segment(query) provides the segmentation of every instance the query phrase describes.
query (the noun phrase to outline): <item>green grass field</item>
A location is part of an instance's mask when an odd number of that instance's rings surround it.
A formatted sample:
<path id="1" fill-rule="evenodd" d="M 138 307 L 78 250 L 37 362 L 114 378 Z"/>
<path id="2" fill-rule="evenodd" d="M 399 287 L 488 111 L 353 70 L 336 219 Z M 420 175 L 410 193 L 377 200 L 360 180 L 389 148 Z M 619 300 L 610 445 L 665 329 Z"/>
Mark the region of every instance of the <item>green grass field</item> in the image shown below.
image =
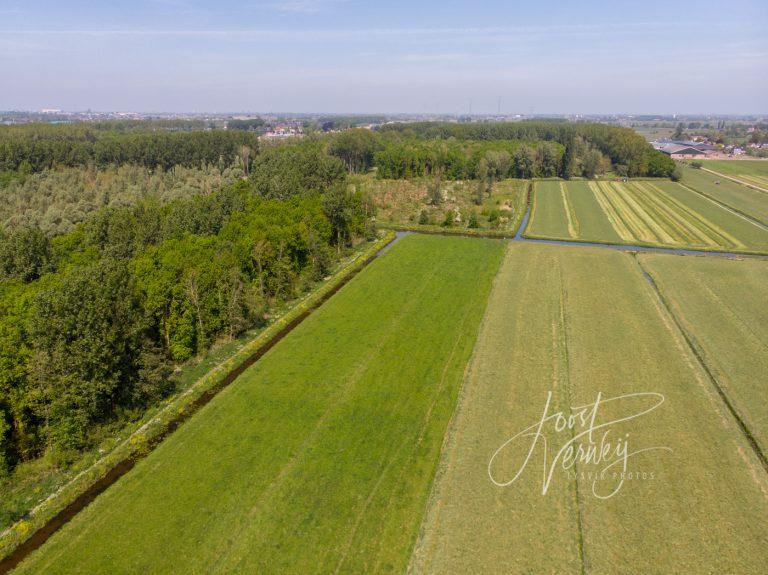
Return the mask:
<path id="1" fill-rule="evenodd" d="M 682 184 L 749 216 L 763 223 L 768 225 L 768 194 L 764 193 L 713 174 L 704 170 L 684 167 Z"/>
<path id="2" fill-rule="evenodd" d="M 532 215 L 526 231 L 527 237 L 684 248 L 717 251 L 747 251 L 768 252 L 768 230 L 735 211 L 722 206 L 683 186 L 668 180 L 619 182 L 599 181 L 562 182 L 550 181 L 536 183 Z"/>
<path id="3" fill-rule="evenodd" d="M 768 522 L 768 481 L 760 464 L 631 255 L 605 249 L 511 243 L 493 289 L 454 422 L 451 427 L 419 539 L 409 566 L 413 573 L 761 573 L 768 558 L 765 527 Z M 595 496 L 592 481 L 604 464 L 580 463 L 568 470 L 556 466 L 549 490 L 542 496 L 544 444 L 540 443 L 518 482 L 501 487 L 491 482 L 488 469 L 491 456 L 512 437 L 541 419 L 548 391 L 553 393 L 552 411 L 594 402 L 599 391 L 606 397 L 642 392 L 662 393 L 666 401 L 648 414 L 607 427 L 609 442 L 625 436 L 632 452 L 659 446 L 672 449 L 647 451 L 629 458 L 627 479 L 616 495 L 603 500 Z M 502 485 L 513 478 L 532 442 L 531 437 L 503 452 L 493 468 L 494 478 Z M 649 407 L 645 401 L 627 398 L 602 410 L 598 423 L 638 413 Z M 577 423 L 574 432 L 548 425 L 543 430 L 550 456 L 586 426 Z M 596 483 L 598 494 L 606 496 L 617 480 L 610 474 Z M 599 446 L 606 428 L 594 433 Z"/>
<path id="4" fill-rule="evenodd" d="M 750 184 L 766 189 L 768 189 L 768 161 L 760 160 L 708 160 L 703 162 L 703 167 L 717 172 L 731 176 Z"/>
<path id="5" fill-rule="evenodd" d="M 82 512 L 20 566 L 19 573 L 212 573 L 403 572 L 420 522 L 446 428 L 504 248 L 500 241 L 413 236 L 404 239 L 361 273 L 117 483 Z"/>
<path id="6" fill-rule="evenodd" d="M 733 403 L 740 416 L 761 446 L 764 453 L 768 453 L 768 381 L 765 376 L 768 371 L 768 289 L 768 262 L 755 260 L 733 261 L 716 258 L 681 258 L 672 256 L 642 254 L 640 258 L 644 266 L 653 277 L 673 311 L 697 345 L 698 350 Z"/>

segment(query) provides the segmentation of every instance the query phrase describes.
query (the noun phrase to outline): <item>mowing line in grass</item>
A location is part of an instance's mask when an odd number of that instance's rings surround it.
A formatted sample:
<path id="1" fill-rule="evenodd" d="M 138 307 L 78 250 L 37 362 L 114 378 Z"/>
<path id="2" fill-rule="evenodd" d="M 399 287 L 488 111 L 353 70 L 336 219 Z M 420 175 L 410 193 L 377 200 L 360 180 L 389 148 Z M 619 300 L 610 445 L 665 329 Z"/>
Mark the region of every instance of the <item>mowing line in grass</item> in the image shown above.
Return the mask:
<path id="1" fill-rule="evenodd" d="M 560 189 L 566 216 L 568 223 L 568 231 L 571 238 L 577 238 L 579 235 L 579 229 L 578 220 L 568 200 L 568 194 L 564 185 L 561 181 L 560 185 Z"/>
<path id="2" fill-rule="evenodd" d="M 654 234 L 657 241 L 668 244 L 674 244 L 675 241 L 668 231 L 659 224 L 653 214 L 649 212 L 648 206 L 643 204 L 639 198 L 635 196 L 630 188 L 622 184 L 612 183 L 612 186 L 618 196 L 622 198 L 638 215 L 647 228 Z"/>
<path id="3" fill-rule="evenodd" d="M 698 193 L 721 203 L 763 224 L 768 226 L 768 198 L 763 192 L 725 178 L 719 178 L 705 170 L 685 167 L 683 177 L 686 186 L 692 188 Z"/>
<path id="4" fill-rule="evenodd" d="M 614 229 L 621 239 L 626 242 L 634 241 L 634 236 L 612 205 L 606 198 L 602 189 L 594 182 L 590 181 L 589 186 L 601 208 Z"/>
<path id="5" fill-rule="evenodd" d="M 700 245 L 713 247 L 719 245 L 716 241 L 711 238 L 708 234 L 697 226 L 691 218 L 687 217 L 681 212 L 677 211 L 671 203 L 663 200 L 664 194 L 660 190 L 651 188 L 646 182 L 635 182 L 635 188 L 640 191 L 647 202 L 657 208 L 657 210 L 672 221 L 676 228 L 686 235 L 686 240 L 693 245 Z"/>
<path id="6" fill-rule="evenodd" d="M 761 187 L 768 187 L 768 178 L 757 176 L 752 175 L 740 174 L 739 178 L 746 180 L 748 182 L 753 183 Z"/>
<path id="7" fill-rule="evenodd" d="M 668 201 L 664 201 L 664 194 L 657 188 L 653 188 L 645 182 L 636 182 L 635 187 L 640 191 L 647 202 L 653 205 L 662 213 L 674 222 L 675 226 L 686 234 L 687 240 L 694 245 L 714 246 L 718 244 L 689 217 L 682 212 L 677 210 L 673 204 Z"/>
<path id="8" fill-rule="evenodd" d="M 698 240 L 695 236 L 679 218 L 674 212 L 670 211 L 668 206 L 662 202 L 656 202 L 655 194 L 647 192 L 643 187 L 639 186 L 639 182 L 629 182 L 628 186 L 639 200 L 642 201 L 647 211 L 667 232 L 672 239 L 670 243 L 680 245 L 693 245 Z"/>
<path id="9" fill-rule="evenodd" d="M 607 182 L 599 181 L 598 185 L 603 191 L 607 201 L 611 203 L 617 213 L 625 223 L 632 233 L 633 239 L 648 243 L 655 243 L 658 241 L 649 228 L 628 204 L 622 196 Z"/>
<path id="10" fill-rule="evenodd" d="M 649 183 L 649 187 L 656 191 L 672 204 L 678 208 L 681 212 L 696 222 L 702 227 L 706 234 L 716 242 L 721 241 L 720 245 L 729 245 L 738 248 L 745 248 L 746 246 L 738 239 L 694 209 L 663 190 L 654 184 Z M 685 189 L 680 186 L 676 186 L 680 189 Z"/>

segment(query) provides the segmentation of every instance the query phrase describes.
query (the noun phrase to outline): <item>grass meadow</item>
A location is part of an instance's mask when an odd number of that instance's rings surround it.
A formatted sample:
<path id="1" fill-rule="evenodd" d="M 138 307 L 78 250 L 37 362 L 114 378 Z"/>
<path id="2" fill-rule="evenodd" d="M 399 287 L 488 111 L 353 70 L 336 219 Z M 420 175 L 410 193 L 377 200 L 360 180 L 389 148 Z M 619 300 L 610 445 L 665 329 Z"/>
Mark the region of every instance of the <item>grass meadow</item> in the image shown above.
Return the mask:
<path id="1" fill-rule="evenodd" d="M 705 168 L 734 177 L 747 183 L 766 189 L 768 189 L 768 161 L 758 160 L 707 160 L 702 164 Z"/>
<path id="2" fill-rule="evenodd" d="M 759 260 L 736 261 L 719 258 L 685 258 L 655 254 L 643 254 L 638 257 L 647 271 L 651 274 L 672 310 L 696 345 L 699 352 L 764 452 L 768 454 L 768 381 L 765 376 L 768 371 L 768 308 L 766 304 L 766 287 L 768 283 L 768 262 Z"/>
<path id="3" fill-rule="evenodd" d="M 420 537 L 410 563 L 411 573 L 759 573 L 768 559 L 764 528 L 768 521 L 768 481 L 760 464 L 631 254 L 596 248 L 512 243 L 497 276 L 459 404 L 445 446 Z M 556 465 L 546 494 L 542 496 L 543 476 L 559 450 L 586 428 L 587 417 L 558 430 L 552 422 L 541 429 L 547 443 L 539 443 L 517 481 L 507 485 L 526 458 L 531 436 L 510 444 L 506 441 L 541 419 L 548 393 L 553 392 L 549 412 L 580 413 L 567 407 L 593 404 L 599 391 L 606 398 L 644 392 L 664 395 L 664 403 L 644 415 L 595 431 L 595 441 L 625 439 L 631 451 L 645 450 L 629 458 L 627 479 L 615 496 L 604 498 L 616 485 L 612 472 L 599 476 L 605 464 L 579 463 L 566 469 Z M 642 412 L 648 401 L 627 397 L 603 408 L 598 423 Z M 508 446 L 492 465 L 494 484 L 489 473 L 490 460 L 504 444 Z"/>
<path id="4" fill-rule="evenodd" d="M 623 182 L 593 181 L 561 182 L 556 181 L 536 182 L 532 215 L 525 233 L 526 237 L 694 249 L 714 251 L 768 252 L 768 230 L 741 214 L 717 203 L 679 184 L 664 180 Z"/>
<path id="5" fill-rule="evenodd" d="M 376 260 L 126 475 L 77 516 L 20 566 L 19 573 L 214 573 L 403 572 L 415 540 L 445 432 L 474 343 L 493 278 L 503 256 L 504 244 L 497 241 L 410 235 Z"/>
<path id="6" fill-rule="evenodd" d="M 729 207 L 746 215 L 768 226 L 768 194 L 759 191 L 721 177 L 704 170 L 684 167 L 682 184 Z"/>

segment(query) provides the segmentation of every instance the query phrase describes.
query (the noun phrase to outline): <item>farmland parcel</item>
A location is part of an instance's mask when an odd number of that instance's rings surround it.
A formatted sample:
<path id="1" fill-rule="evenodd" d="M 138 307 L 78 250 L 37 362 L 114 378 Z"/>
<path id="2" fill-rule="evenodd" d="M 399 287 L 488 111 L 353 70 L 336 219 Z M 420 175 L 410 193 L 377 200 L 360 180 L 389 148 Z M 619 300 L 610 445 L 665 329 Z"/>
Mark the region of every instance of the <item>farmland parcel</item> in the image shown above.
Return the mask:
<path id="1" fill-rule="evenodd" d="M 411 236 L 403 240 L 363 272 L 124 477 L 58 533 L 20 567 L 20 573 L 115 572 L 190 573 L 235 572 L 403 572 L 417 531 L 445 430 L 474 341 L 494 275 L 503 254 L 504 244 L 488 240 Z"/>
<path id="2" fill-rule="evenodd" d="M 694 190 L 745 214 L 768 226 L 768 193 L 762 192 L 721 177 L 705 170 L 690 168 L 684 168 L 683 184 Z"/>
<path id="3" fill-rule="evenodd" d="M 473 358 L 410 567 L 413 573 L 727 573 L 758 573 L 768 559 L 765 526 L 768 522 L 768 486 L 764 470 L 632 256 L 608 250 L 512 243 L 495 283 Z M 549 425 L 518 480 L 512 481 L 525 458 L 533 431 L 516 443 L 509 440 L 541 419 L 550 392 L 549 413 L 594 403 L 599 392 L 605 399 L 644 393 L 652 396 L 630 396 L 603 407 L 599 423 L 651 410 L 593 433 L 598 443 L 605 432 L 611 443 L 625 436 L 632 452 L 647 449 L 628 459 L 630 475 L 613 497 L 616 478 L 595 479 L 594 474 L 605 466 L 579 463 L 566 470 L 557 465 L 545 494 L 543 474 L 561 446 L 582 430 L 583 422 L 575 425 L 574 435 Z"/>
<path id="4" fill-rule="evenodd" d="M 755 260 L 733 261 L 720 258 L 681 258 L 672 256 L 642 254 L 640 258 L 644 268 L 651 274 L 669 305 L 695 343 L 699 352 L 756 440 L 764 453 L 768 453 L 768 380 L 765 375 L 768 369 L 768 262 Z"/>
<path id="5" fill-rule="evenodd" d="M 527 237 L 684 248 L 714 251 L 749 251 L 768 252 L 768 230 L 744 216 L 719 204 L 684 186 L 668 181 L 643 181 L 613 182 L 603 181 L 575 182 L 543 181 L 536 183 L 531 219 L 525 233 Z"/>
<path id="6" fill-rule="evenodd" d="M 735 178 L 749 184 L 768 189 L 768 161 L 758 160 L 712 160 L 703 163 L 703 167 Z"/>

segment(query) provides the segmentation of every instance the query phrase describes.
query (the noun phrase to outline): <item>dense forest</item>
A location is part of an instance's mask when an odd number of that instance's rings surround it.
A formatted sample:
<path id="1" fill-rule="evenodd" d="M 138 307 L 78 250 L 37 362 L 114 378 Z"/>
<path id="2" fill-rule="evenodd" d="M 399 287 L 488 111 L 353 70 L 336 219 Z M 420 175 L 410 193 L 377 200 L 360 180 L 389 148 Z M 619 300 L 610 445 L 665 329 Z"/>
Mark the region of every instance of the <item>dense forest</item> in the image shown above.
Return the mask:
<path id="1" fill-rule="evenodd" d="M 220 130 L 191 131 L 178 129 L 143 129 L 128 123 L 120 123 L 113 129 L 109 129 L 109 124 L 46 125 L 42 124 L 6 127 L 0 130 L 0 172 L 15 172 L 30 173 L 57 166 L 81 166 L 92 165 L 100 167 L 133 164 L 151 168 L 161 168 L 167 170 L 177 165 L 190 167 L 208 164 L 216 165 L 223 159 L 230 161 L 246 148 L 252 151 L 258 149 L 258 139 L 255 134 L 239 130 L 228 131 Z"/>
<path id="2" fill-rule="evenodd" d="M 107 207 L 117 207 L 133 205 L 144 199 L 164 204 L 173 200 L 187 198 L 200 194 L 207 194 L 217 189 L 231 185 L 243 178 L 244 174 L 242 163 L 238 160 L 232 165 L 193 167 L 175 166 L 168 170 L 148 168 L 131 164 L 99 169 L 92 166 L 54 168 L 31 174 L 16 174 L 0 184 L 3 201 L 0 205 L 0 230 L 9 230 L 22 226 L 38 226 L 47 234 L 58 234 L 70 231 L 78 224 L 86 220 L 92 213 Z"/>
<path id="3" fill-rule="evenodd" d="M 603 124 L 538 121 L 507 123 L 441 123 L 431 122 L 390 124 L 380 127 L 381 134 L 398 133 L 406 141 L 416 139 L 433 142 L 456 141 L 476 141 L 489 142 L 501 140 L 531 142 L 541 141 L 558 143 L 564 150 L 557 175 L 566 178 L 583 175 L 590 177 L 590 172 L 603 161 L 602 156 L 608 160 L 617 174 L 634 177 L 643 176 L 672 177 L 675 172 L 675 163 L 669 157 L 649 146 L 642 136 L 630 129 Z"/>
<path id="4" fill-rule="evenodd" d="M 17 170 L 0 188 L 0 193 L 9 199 L 0 236 L 0 475 L 45 453 L 59 465 L 74 460 L 79 450 L 91 446 L 101 428 L 134 419 L 174 389 L 173 367 L 207 350 L 212 344 L 264 323 L 276 307 L 308 290 L 359 240 L 375 237 L 370 203 L 347 187 L 347 172 L 341 160 L 325 152 L 325 143 L 314 139 L 258 149 L 254 142 L 210 132 L 149 133 L 139 130 L 92 132 L 80 127 L 35 128 L 15 139 L 16 130 L 0 131 L 0 139 L 14 151 Z M 189 135 L 199 137 L 210 149 L 147 147 L 136 157 L 141 161 L 94 163 L 88 152 L 70 154 L 60 165 L 57 154 L 74 142 L 73 149 L 94 150 L 101 141 L 123 149 Z M 99 133 L 88 148 L 82 134 Z M 24 173 L 24 165 L 40 166 L 39 173 Z M 250 143 L 248 155 L 238 148 Z M 44 157 L 39 150 L 58 150 Z"/>
<path id="5" fill-rule="evenodd" d="M 375 167 L 378 178 L 403 179 L 436 176 L 450 180 L 484 179 L 489 172 L 494 173 L 497 179 L 512 177 L 525 178 L 558 176 L 561 171 L 565 147 L 556 142 L 515 140 L 458 140 L 454 138 L 434 140 L 420 138 L 414 135 L 390 131 L 378 132 L 362 129 L 350 129 L 330 138 L 329 153 L 342 159 L 349 172 L 360 173 Z M 602 158 L 598 157 L 595 164 L 595 170 L 599 169 Z"/>

